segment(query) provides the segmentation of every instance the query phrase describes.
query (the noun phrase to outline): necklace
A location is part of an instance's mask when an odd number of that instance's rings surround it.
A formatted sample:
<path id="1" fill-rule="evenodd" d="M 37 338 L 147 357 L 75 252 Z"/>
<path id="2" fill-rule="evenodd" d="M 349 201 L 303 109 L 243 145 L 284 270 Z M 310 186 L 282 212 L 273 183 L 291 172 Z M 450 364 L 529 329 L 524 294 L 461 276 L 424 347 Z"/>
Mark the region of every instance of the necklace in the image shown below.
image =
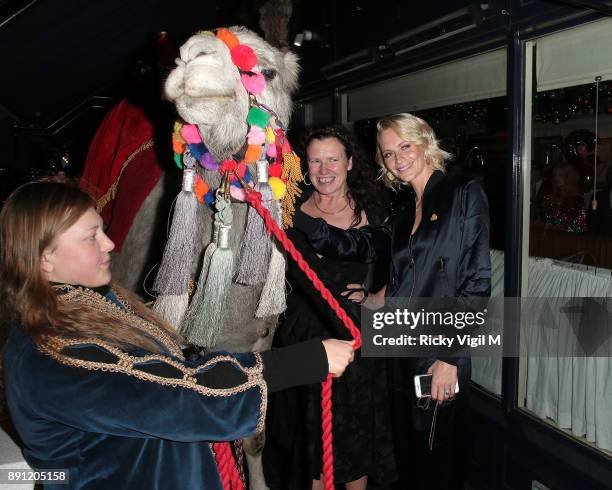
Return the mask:
<path id="1" fill-rule="evenodd" d="M 321 212 L 325 214 L 332 215 L 334 215 L 338 214 L 343 211 L 349 206 L 350 202 L 348 199 L 346 205 L 340 209 L 332 212 L 326 211 L 320 208 L 316 201 L 314 194 L 313 195 L 313 202 L 316 208 Z"/>

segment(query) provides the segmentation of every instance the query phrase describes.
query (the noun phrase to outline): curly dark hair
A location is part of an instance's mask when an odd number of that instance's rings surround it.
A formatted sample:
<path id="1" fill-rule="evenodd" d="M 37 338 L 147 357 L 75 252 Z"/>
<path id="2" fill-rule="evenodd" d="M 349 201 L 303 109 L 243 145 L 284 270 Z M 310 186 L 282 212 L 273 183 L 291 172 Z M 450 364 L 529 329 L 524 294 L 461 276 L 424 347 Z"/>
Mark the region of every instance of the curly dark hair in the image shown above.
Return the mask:
<path id="1" fill-rule="evenodd" d="M 362 211 L 366 211 L 369 220 L 373 222 L 382 222 L 387 215 L 386 202 L 387 192 L 378 179 L 375 164 L 367 157 L 365 152 L 352 133 L 346 127 L 339 125 L 312 128 L 303 138 L 300 150 L 302 161 L 303 172 L 307 171 L 307 160 L 306 155 L 308 147 L 313 140 L 322 140 L 334 138 L 343 145 L 347 159 L 352 158 L 353 167 L 347 174 L 348 197 L 353 199 L 355 203 L 354 216 L 350 226 L 355 226 L 360 223 Z M 298 206 L 308 199 L 313 191 L 312 187 L 305 187 L 301 197 L 298 202 Z"/>

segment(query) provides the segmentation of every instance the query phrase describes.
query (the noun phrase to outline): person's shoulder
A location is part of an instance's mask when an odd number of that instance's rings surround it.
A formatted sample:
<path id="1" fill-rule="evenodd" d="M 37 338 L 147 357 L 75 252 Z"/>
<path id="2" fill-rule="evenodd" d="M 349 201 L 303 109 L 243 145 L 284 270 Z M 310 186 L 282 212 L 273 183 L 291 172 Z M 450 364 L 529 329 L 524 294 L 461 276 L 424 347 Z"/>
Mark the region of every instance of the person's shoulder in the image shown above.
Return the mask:
<path id="1" fill-rule="evenodd" d="M 472 175 L 462 174 L 458 174 L 460 175 L 445 176 L 444 181 L 448 189 L 452 189 L 456 191 L 469 192 L 480 192 L 483 188 L 482 184 L 482 180 L 478 177 Z"/>

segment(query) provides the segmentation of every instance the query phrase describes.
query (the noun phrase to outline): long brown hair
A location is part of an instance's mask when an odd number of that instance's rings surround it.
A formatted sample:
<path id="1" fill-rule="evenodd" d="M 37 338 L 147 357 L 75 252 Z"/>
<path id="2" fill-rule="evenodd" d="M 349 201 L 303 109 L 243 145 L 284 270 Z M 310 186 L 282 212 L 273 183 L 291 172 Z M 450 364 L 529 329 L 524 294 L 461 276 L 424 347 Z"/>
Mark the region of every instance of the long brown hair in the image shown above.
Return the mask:
<path id="1" fill-rule="evenodd" d="M 0 317 L 3 322 L 18 321 L 28 336 L 38 345 L 43 344 L 48 337 L 55 336 L 86 339 L 99 338 L 119 347 L 134 346 L 153 352 L 161 352 L 161 346 L 150 336 L 135 327 L 125 318 L 112 317 L 96 308 L 86 308 L 63 301 L 58 301 L 58 294 L 42 273 L 40 266 L 40 260 L 44 250 L 51 246 L 55 239 L 74 224 L 86 211 L 94 206 L 94 199 L 73 183 L 54 180 L 43 180 L 22 185 L 9 196 L 0 214 Z M 180 338 L 169 325 L 150 311 L 133 295 L 121 289 L 121 294 L 126 297 L 135 313 L 169 335 L 179 345 Z"/>

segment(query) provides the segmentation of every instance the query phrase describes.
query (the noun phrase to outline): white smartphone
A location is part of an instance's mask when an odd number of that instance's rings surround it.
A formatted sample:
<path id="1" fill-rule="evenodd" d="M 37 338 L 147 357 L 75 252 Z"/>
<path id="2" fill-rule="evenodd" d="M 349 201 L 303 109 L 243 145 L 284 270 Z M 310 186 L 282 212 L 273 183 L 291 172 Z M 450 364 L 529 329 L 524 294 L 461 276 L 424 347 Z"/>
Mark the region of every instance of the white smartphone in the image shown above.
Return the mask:
<path id="1" fill-rule="evenodd" d="M 415 392 L 417 398 L 431 397 L 431 389 L 432 375 L 428 374 L 423 375 L 418 375 L 414 376 Z M 455 387 L 455 394 L 459 392 L 458 380 Z"/>

